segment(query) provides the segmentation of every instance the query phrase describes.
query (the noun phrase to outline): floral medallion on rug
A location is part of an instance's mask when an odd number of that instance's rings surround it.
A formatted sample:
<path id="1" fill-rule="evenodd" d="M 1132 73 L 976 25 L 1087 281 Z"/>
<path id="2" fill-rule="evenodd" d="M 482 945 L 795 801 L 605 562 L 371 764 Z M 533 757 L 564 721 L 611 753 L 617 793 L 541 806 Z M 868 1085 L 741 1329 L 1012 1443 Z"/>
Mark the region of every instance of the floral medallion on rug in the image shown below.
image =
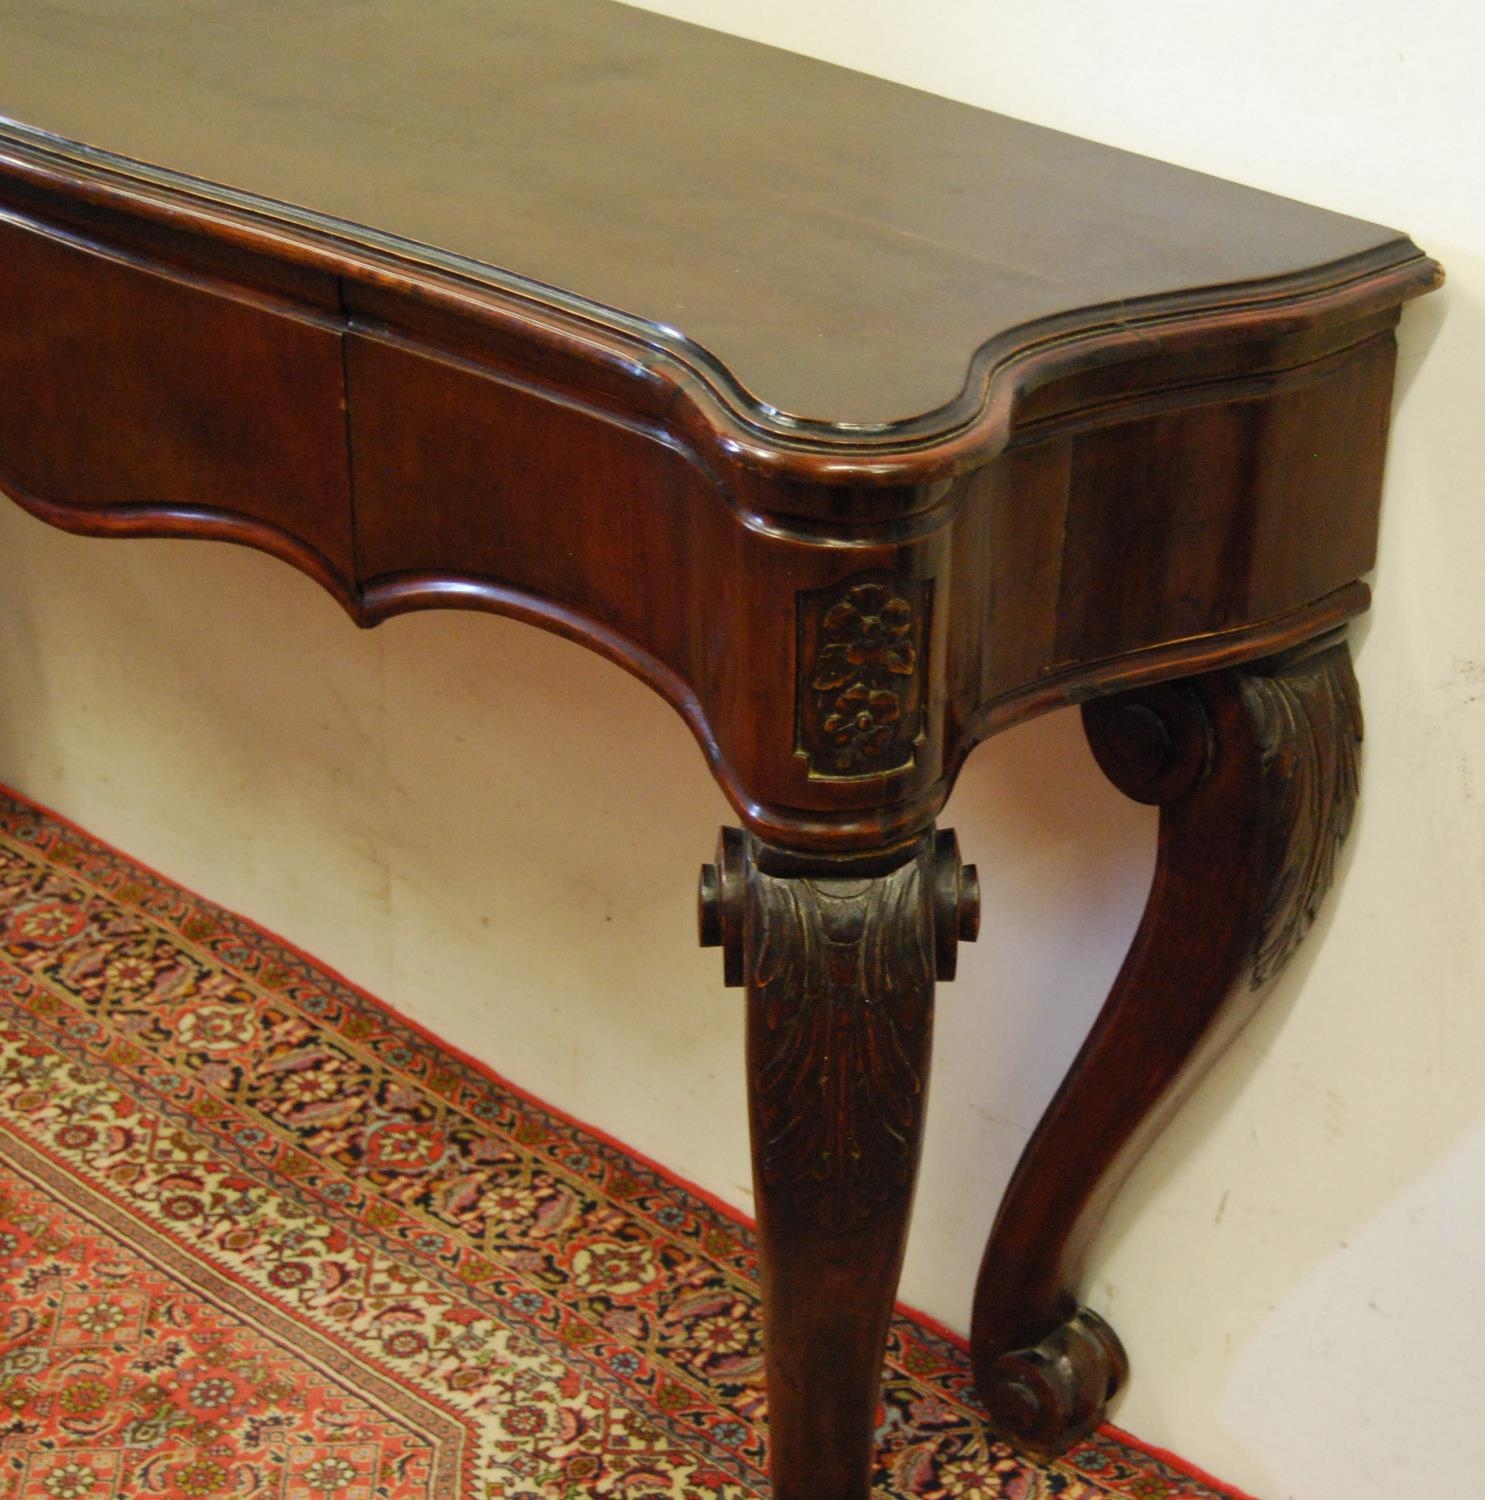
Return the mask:
<path id="1" fill-rule="evenodd" d="M 9 795 L 0 798 L 0 1500 L 534 1500 L 538 1497 L 766 1497 L 766 1451 L 755 1263 L 747 1229 L 676 1182 L 470 1064 L 273 938 Z M 891 1334 L 876 1495 L 934 1500 L 1213 1500 L 1224 1492 L 1107 1429 L 1051 1467 L 1035 1467 L 984 1436 L 963 1348 L 933 1328 L 900 1316 Z"/>

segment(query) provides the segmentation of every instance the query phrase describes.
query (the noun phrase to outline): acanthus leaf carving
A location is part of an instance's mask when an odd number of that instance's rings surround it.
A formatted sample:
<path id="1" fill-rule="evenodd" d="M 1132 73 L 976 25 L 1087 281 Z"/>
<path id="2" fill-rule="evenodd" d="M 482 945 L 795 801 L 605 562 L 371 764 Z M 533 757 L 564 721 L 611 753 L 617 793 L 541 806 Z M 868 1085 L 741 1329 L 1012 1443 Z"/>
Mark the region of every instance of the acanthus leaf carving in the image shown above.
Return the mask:
<path id="1" fill-rule="evenodd" d="M 1253 718 L 1266 776 L 1277 790 L 1278 802 L 1274 812 L 1273 874 L 1254 951 L 1251 982 L 1255 988 L 1277 976 L 1309 931 L 1334 880 L 1339 849 L 1350 831 L 1359 790 L 1359 749 L 1363 731 L 1360 697 L 1346 645 L 1339 644 L 1263 675 L 1244 676 L 1241 681 L 1245 704 Z"/>
<path id="2" fill-rule="evenodd" d="M 757 1168 L 766 1187 L 787 1189 L 788 1211 L 835 1230 L 848 1230 L 881 1204 L 911 1193 L 925 1097 L 934 977 L 933 914 L 919 859 L 914 859 L 888 875 L 856 880 L 754 877 L 750 899 L 754 1019 L 750 1029 Z"/>

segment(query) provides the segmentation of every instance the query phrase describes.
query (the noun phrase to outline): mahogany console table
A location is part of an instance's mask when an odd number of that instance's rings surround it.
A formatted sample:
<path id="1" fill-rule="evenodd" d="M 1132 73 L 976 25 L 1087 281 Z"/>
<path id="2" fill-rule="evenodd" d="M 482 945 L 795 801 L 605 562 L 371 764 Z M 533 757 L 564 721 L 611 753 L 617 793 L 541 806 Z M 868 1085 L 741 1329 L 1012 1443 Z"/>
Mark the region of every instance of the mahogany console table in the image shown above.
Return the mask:
<path id="1" fill-rule="evenodd" d="M 1438 283 L 1437 266 L 1391 231 L 600 0 L 377 0 L 350 8 L 303 0 L 7 0 L 0 11 L 0 413 L 0 484 L 33 515 L 79 533 L 210 537 L 261 547 L 317 579 L 363 627 L 410 609 L 461 607 L 509 613 L 590 644 L 651 684 L 684 716 L 740 816 L 703 879 L 701 931 L 747 994 L 749 1087 L 765 1297 L 772 1464 L 781 1500 L 858 1500 L 867 1494 L 877 1381 L 919 1154 L 934 988 L 977 927 L 975 876 L 934 820 L 969 749 L 992 732 L 1057 705 L 1080 703 L 1099 763 L 1125 793 L 1161 808 L 1159 863 L 1144 921 L 1103 1013 L 1021 1160 L 986 1251 L 972 1323 L 976 1371 L 994 1429 L 1035 1452 L 1056 1452 L 1096 1422 L 1127 1368 L 1118 1338 L 1078 1297 L 1085 1251 L 1113 1192 L 1198 1072 L 1243 1022 L 1310 924 L 1352 814 L 1361 719 L 1343 628 L 1367 604 L 1400 304 Z"/>

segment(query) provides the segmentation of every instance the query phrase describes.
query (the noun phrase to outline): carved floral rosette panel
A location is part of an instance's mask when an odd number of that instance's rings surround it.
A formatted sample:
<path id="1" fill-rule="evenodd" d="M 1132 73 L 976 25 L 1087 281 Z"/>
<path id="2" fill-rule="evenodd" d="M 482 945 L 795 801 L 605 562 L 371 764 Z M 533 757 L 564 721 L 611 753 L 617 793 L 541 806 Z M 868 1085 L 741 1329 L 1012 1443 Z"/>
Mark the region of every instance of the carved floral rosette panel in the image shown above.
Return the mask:
<path id="1" fill-rule="evenodd" d="M 807 759 L 811 778 L 843 778 L 877 776 L 912 765 L 924 723 L 924 685 L 932 584 L 885 572 L 860 573 L 827 589 L 802 592 L 798 597 L 798 670 L 796 751 Z"/>

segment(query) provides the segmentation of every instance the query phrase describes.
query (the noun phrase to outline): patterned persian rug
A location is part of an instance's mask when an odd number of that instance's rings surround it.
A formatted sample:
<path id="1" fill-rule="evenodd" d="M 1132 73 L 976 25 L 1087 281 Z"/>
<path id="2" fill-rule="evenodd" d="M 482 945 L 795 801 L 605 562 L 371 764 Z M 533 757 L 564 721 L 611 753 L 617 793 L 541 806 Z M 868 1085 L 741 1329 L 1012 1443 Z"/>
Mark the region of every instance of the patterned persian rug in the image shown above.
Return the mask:
<path id="1" fill-rule="evenodd" d="M 534 1500 L 538 1497 L 754 1497 L 768 1494 L 754 1258 L 747 1228 L 676 1182 L 470 1064 L 270 936 L 11 796 L 0 797 L 0 1496 L 5 1500 Z M 1108 1429 L 1052 1467 L 1036 1468 L 983 1437 L 963 1346 L 906 1315 L 892 1331 L 876 1494 L 930 1500 L 1209 1500 L 1226 1492 Z"/>

